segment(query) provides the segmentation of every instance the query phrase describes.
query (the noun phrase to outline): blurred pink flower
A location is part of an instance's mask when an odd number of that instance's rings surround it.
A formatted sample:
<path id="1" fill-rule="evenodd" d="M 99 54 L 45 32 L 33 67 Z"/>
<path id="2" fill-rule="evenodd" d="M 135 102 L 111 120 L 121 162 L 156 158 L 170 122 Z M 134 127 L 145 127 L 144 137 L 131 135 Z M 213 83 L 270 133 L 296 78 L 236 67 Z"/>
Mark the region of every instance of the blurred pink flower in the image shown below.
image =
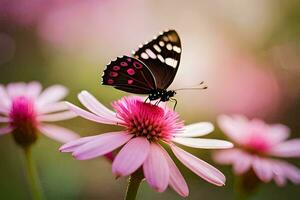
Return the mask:
<path id="1" fill-rule="evenodd" d="M 40 83 L 36 82 L 31 82 L 27 84 L 20 82 L 16 83 L 9 83 L 6 87 L 0 84 L 0 123 L 6 123 L 6 125 L 0 127 L 0 136 L 8 133 L 12 133 L 16 142 L 22 146 L 27 146 L 34 142 L 37 138 L 37 130 L 54 140 L 64 143 L 79 137 L 79 136 L 70 130 L 57 126 L 44 123 L 45 122 L 52 122 L 64 120 L 72 118 L 76 116 L 71 110 L 70 112 L 64 102 L 60 101 L 67 93 L 67 89 L 60 85 L 54 85 L 41 92 L 42 88 Z"/>
<path id="2" fill-rule="evenodd" d="M 102 105 L 97 99 L 85 90 L 78 95 L 80 101 L 90 112 L 84 110 L 74 105 L 69 103 L 70 109 L 83 118 L 100 123 L 123 126 L 126 130 L 107 133 L 95 136 L 86 137 L 67 143 L 59 149 L 63 152 L 71 152 L 74 157 L 79 160 L 91 159 L 103 155 L 123 146 L 113 161 L 112 166 L 112 172 L 117 176 L 127 176 L 133 173 L 141 167 L 143 168 L 144 175 L 149 185 L 157 191 L 162 192 L 170 185 L 176 192 L 182 196 L 188 196 L 189 191 L 185 180 L 167 152 L 158 142 L 162 142 L 169 146 L 177 158 L 187 167 L 196 174 L 209 182 L 218 186 L 224 185 L 225 181 L 225 176 L 218 170 L 209 164 L 176 146 L 174 143 L 196 148 L 215 149 L 232 148 L 232 143 L 222 140 L 195 138 L 194 137 L 205 135 L 213 131 L 213 124 L 206 122 L 202 122 L 189 125 L 184 127 L 183 122 L 179 119 L 179 115 L 165 106 L 158 107 L 149 103 L 144 103 L 139 97 L 127 97 L 113 103 L 114 112 Z"/>
<path id="3" fill-rule="evenodd" d="M 300 157 L 300 139 L 293 139 L 286 141 L 289 135 L 289 128 L 281 124 L 275 124 L 269 125 L 258 119 L 249 120 L 242 116 L 236 115 L 232 117 L 223 115 L 218 118 L 219 125 L 222 130 L 238 146 L 234 149 L 216 151 L 214 158 L 219 164 L 231 164 L 235 173 L 239 175 L 244 174 L 252 168 L 259 179 L 264 182 L 270 182 L 273 178 L 278 186 L 282 186 L 286 184 L 287 179 L 296 184 L 300 184 L 300 170 L 294 166 L 286 162 L 272 158 L 273 157 L 283 157 L 287 158 L 294 157 Z"/>
<path id="4" fill-rule="evenodd" d="M 82 1 L 75 1 L 73 0 L 72 3 L 58 6 L 46 13 L 43 18 L 40 19 L 37 27 L 38 35 L 51 47 L 58 48 L 64 52 L 74 53 L 95 60 L 99 63 L 99 52 L 102 56 L 113 54 L 117 51 L 130 53 L 130 49 L 128 50 L 128 46 L 135 45 L 138 41 L 136 37 L 131 37 L 133 30 L 139 30 L 139 34 L 142 40 L 138 42 L 144 41 L 143 35 L 149 34 L 151 26 L 145 26 L 145 22 L 152 19 L 153 21 L 153 13 L 149 10 L 149 6 L 146 2 L 137 0 L 129 1 L 119 1 L 115 0 L 107 1 L 96 1 L 92 0 Z M 134 12 L 129 12 L 127 11 L 134 9 Z M 98 47 L 110 47 L 104 49 Z"/>
<path id="5" fill-rule="evenodd" d="M 271 64 L 261 63 L 252 56 L 241 52 L 236 53 L 234 50 L 230 50 L 234 52 L 228 53 L 222 53 L 223 57 L 216 59 L 221 62 L 216 64 L 222 67 L 223 72 L 221 76 L 218 76 L 218 80 L 215 81 L 215 85 L 213 85 L 209 88 L 225 88 L 221 90 L 217 89 L 212 91 L 214 98 L 212 98 L 215 102 L 214 106 L 219 111 L 216 113 L 224 113 L 228 114 L 233 113 L 239 113 L 248 116 L 265 118 L 263 117 L 272 116 L 279 112 L 282 105 L 283 97 L 283 91 L 279 82 L 276 77 Z M 221 70 L 219 66 L 217 70 Z"/>
<path id="6" fill-rule="evenodd" d="M 25 1 L 11 0 L 1 0 L 0 3 L 0 18 L 4 19 L 6 22 L 6 20 L 11 21 L 18 24 L 18 25 L 29 26 L 35 25 L 37 23 L 42 19 L 50 12 L 52 12 L 58 8 L 64 6 L 69 6 L 71 3 L 71 1 L 49 0 L 29 0 Z"/>

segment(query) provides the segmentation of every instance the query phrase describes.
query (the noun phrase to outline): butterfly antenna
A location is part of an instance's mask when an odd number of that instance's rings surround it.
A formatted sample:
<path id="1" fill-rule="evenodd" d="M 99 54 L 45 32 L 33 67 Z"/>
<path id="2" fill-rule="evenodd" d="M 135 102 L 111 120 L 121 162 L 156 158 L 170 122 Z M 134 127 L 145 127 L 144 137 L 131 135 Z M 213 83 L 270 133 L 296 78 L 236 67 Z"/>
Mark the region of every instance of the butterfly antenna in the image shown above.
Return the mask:
<path id="1" fill-rule="evenodd" d="M 186 90 L 204 90 L 208 88 L 206 85 L 204 86 L 203 87 L 204 81 L 203 81 L 198 84 L 194 86 L 190 87 L 183 88 L 175 89 L 175 91 Z"/>

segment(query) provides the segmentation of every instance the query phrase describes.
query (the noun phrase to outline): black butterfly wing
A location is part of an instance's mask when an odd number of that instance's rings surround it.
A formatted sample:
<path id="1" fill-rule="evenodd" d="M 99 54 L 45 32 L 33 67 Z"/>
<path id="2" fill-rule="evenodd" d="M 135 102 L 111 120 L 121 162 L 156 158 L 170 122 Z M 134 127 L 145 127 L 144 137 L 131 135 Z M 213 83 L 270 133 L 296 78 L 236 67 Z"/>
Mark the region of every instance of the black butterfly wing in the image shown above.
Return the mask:
<path id="1" fill-rule="evenodd" d="M 145 64 L 138 60 L 127 56 L 124 56 L 120 58 L 119 57 L 114 61 L 107 65 L 102 77 L 102 85 L 108 85 L 112 86 L 117 89 L 128 92 L 138 94 L 149 94 L 151 89 L 156 89 L 156 83 L 154 77 L 152 73 Z"/>
<path id="2" fill-rule="evenodd" d="M 140 47 L 137 51 L 132 53 L 134 57 L 140 60 L 147 65 L 153 74 L 156 80 L 157 88 L 162 89 L 167 89 L 174 79 L 178 69 L 180 61 L 182 48 L 180 38 L 175 30 L 169 30 L 162 33 L 148 43 L 147 43 Z"/>

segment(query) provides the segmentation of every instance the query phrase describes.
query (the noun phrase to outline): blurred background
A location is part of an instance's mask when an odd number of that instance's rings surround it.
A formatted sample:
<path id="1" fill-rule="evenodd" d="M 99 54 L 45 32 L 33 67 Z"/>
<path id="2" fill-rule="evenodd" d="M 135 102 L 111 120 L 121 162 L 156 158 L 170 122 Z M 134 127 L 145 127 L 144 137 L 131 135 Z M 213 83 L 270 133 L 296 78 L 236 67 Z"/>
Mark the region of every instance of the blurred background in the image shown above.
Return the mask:
<path id="1" fill-rule="evenodd" d="M 237 113 L 252 117 L 259 117 L 271 123 L 278 122 L 288 125 L 292 131 L 291 137 L 300 137 L 300 1 L 294 0 L 287 1 L 279 0 L 219 0 L 211 1 L 207 0 L 181 1 L 167 0 L 163 1 L 113 0 L 29 0 L 25 1 L 9 0 L 0 0 L 0 83 L 5 84 L 10 82 L 38 80 L 46 87 L 57 83 L 65 85 L 70 91 L 67 100 L 79 105 L 76 95 L 83 89 L 88 90 L 108 107 L 112 101 L 129 94 L 100 85 L 100 79 L 104 66 L 117 56 L 125 54 L 129 55 L 132 50 L 137 48 L 139 44 L 151 39 L 159 32 L 166 29 L 176 29 L 181 38 L 183 49 L 180 67 L 172 88 L 190 86 L 205 80 L 209 90 L 201 91 L 183 91 L 176 96 L 178 103 L 177 110 L 186 124 L 201 121 L 211 121 L 215 123 L 217 116 L 222 113 Z M 122 199 L 126 186 L 126 179 L 112 177 L 110 162 L 101 157 L 90 161 L 76 161 L 68 154 L 62 154 L 57 151 L 60 144 L 42 136 L 34 147 L 34 154 L 45 195 L 49 199 Z M 23 162 L 23 155 L 10 136 L 6 135 L 0 138 L 0 199 L 29 199 L 30 195 L 22 166 Z M 223 187 L 216 187 L 206 182 L 179 164 L 190 188 L 190 196 L 186 199 L 233 199 L 233 177 L 230 167 L 224 167 L 214 164 L 210 157 L 211 151 L 187 149 L 199 157 L 213 164 L 223 171 L 227 177 L 227 184 Z M 254 199 L 299 199 L 300 187 L 290 184 L 285 187 L 278 189 L 273 182 L 261 186 Z M 100 134 L 111 130 L 112 126 L 100 125 L 77 118 L 60 124 L 77 132 L 82 136 Z M 145 182 L 140 189 L 138 199 L 182 199 L 170 189 L 161 194 L 154 192 Z M 208 137 L 225 138 L 218 128 L 217 129 Z M 300 161 L 293 160 L 296 165 L 300 168 Z"/>

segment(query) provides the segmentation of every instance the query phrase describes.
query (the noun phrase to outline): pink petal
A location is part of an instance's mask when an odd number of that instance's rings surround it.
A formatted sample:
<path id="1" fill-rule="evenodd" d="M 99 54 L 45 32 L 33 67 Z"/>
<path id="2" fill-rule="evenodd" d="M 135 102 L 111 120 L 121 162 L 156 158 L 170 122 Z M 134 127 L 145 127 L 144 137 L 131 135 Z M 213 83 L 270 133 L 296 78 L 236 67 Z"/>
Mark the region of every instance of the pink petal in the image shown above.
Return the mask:
<path id="1" fill-rule="evenodd" d="M 4 117 L 0 116 L 0 123 L 6 123 L 10 121 L 11 120 L 7 117 Z"/>
<path id="2" fill-rule="evenodd" d="M 230 138 L 237 143 L 242 143 L 242 142 L 247 136 L 248 135 L 244 135 L 248 132 L 244 130 L 248 129 L 247 128 L 248 120 L 245 118 L 241 116 L 236 116 L 233 118 L 230 117 L 225 115 L 222 115 L 218 117 L 218 122 L 219 126 L 224 133 Z"/>
<path id="3" fill-rule="evenodd" d="M 66 87 L 59 85 L 54 85 L 45 89 L 37 99 L 37 103 L 39 108 L 41 108 L 46 105 L 52 103 L 56 102 L 62 99 L 67 95 L 68 91 Z"/>
<path id="4" fill-rule="evenodd" d="M 144 162 L 147 157 L 150 150 L 150 144 L 146 138 L 142 137 L 137 137 L 132 139 L 120 150 L 120 151 L 115 158 L 112 165 L 112 169 L 113 173 L 117 176 L 126 176 L 131 174 L 137 170 Z"/>
<path id="5" fill-rule="evenodd" d="M 66 103 L 67 102 L 58 102 L 50 104 L 49 104 L 45 106 L 44 106 L 41 108 L 39 108 L 38 113 L 41 114 L 46 114 L 56 112 L 64 111 L 69 109 Z"/>
<path id="6" fill-rule="evenodd" d="M 206 135 L 210 133 L 214 130 L 214 126 L 211 123 L 207 122 L 198 122 L 200 123 L 196 123 L 188 125 L 184 127 L 184 131 L 183 133 L 173 134 L 177 137 L 197 137 Z"/>
<path id="7" fill-rule="evenodd" d="M 242 174 L 248 171 L 250 168 L 252 164 L 252 160 L 253 160 L 252 156 L 247 153 L 235 148 L 236 149 L 221 150 L 217 151 L 214 155 L 213 157 L 216 162 L 220 164 L 224 164 L 226 165 L 230 164 L 233 165 L 233 169 L 236 175 L 237 174 Z"/>
<path id="8" fill-rule="evenodd" d="M 201 177 L 205 180 L 209 182 L 218 186 L 222 186 L 225 185 L 225 181 L 226 179 L 224 175 L 218 170 L 209 164 L 202 160 L 185 151 L 174 145 L 170 145 L 173 152 L 178 159 L 188 168 L 196 174 Z"/>
<path id="9" fill-rule="evenodd" d="M 116 113 L 110 110 L 102 104 L 92 95 L 90 93 L 86 91 L 82 91 L 78 96 L 79 99 L 82 104 L 92 112 L 97 115 L 99 116 L 103 116 L 103 118 L 113 119 L 116 121 L 118 120 L 116 116 Z"/>
<path id="10" fill-rule="evenodd" d="M 241 155 L 241 151 L 239 149 L 235 148 L 231 149 L 225 150 L 219 150 L 215 152 L 213 157 L 214 161 L 215 161 L 220 164 L 226 165 L 233 164 L 236 159 Z"/>
<path id="11" fill-rule="evenodd" d="M 276 144 L 285 140 L 289 137 L 290 133 L 290 129 L 286 126 L 281 124 L 272 124 L 274 125 L 270 125 L 270 127 L 268 129 L 268 133 L 272 139 L 273 144 Z"/>
<path id="12" fill-rule="evenodd" d="M 9 115 L 9 110 L 10 109 L 6 108 L 6 106 L 0 104 L 0 114 L 7 115 Z"/>
<path id="13" fill-rule="evenodd" d="M 169 166 L 170 173 L 169 184 L 177 193 L 183 197 L 187 197 L 189 194 L 189 190 L 186 182 L 184 178 L 174 162 L 167 152 L 163 149 L 164 154 Z"/>
<path id="14" fill-rule="evenodd" d="M 194 138 L 185 138 L 175 137 L 177 138 L 173 138 L 172 141 L 183 145 L 195 148 L 214 149 L 223 149 L 232 148 L 233 146 L 233 144 L 227 141 L 223 140 L 212 139 Z"/>
<path id="15" fill-rule="evenodd" d="M 300 184 L 300 169 L 286 162 L 280 162 L 280 164 L 285 176 L 292 182 L 295 184 Z"/>
<path id="16" fill-rule="evenodd" d="M 50 138 L 59 142 L 64 143 L 74 140 L 79 138 L 79 135 L 76 133 L 68 129 L 61 127 L 53 125 L 45 124 L 43 124 L 39 126 L 39 130 L 45 135 Z"/>
<path id="17" fill-rule="evenodd" d="M 11 99 L 17 96 L 26 96 L 26 84 L 22 82 L 15 82 L 17 83 L 12 83 L 8 84 L 6 88 L 7 88 L 7 92 L 10 97 L 10 99 Z"/>
<path id="18" fill-rule="evenodd" d="M 281 187 L 285 185 L 286 183 L 286 178 L 283 176 L 281 176 L 274 174 L 274 180 L 277 185 Z"/>
<path id="19" fill-rule="evenodd" d="M 101 117 L 89 112 L 82 109 L 77 106 L 74 105 L 68 102 L 66 102 L 70 110 L 71 110 L 81 117 L 86 119 L 92 121 L 100 123 L 108 124 L 112 124 L 116 125 L 118 122 L 119 121 L 114 121 L 114 119 L 109 119 Z"/>
<path id="20" fill-rule="evenodd" d="M 274 180 L 278 186 L 284 186 L 286 184 L 287 180 L 286 176 L 285 175 L 284 170 L 281 164 L 283 162 L 275 160 L 271 160 L 272 162 L 272 170 L 273 172 Z"/>
<path id="21" fill-rule="evenodd" d="M 246 153 L 242 152 L 241 153 L 240 157 L 236 157 L 235 161 L 233 163 L 233 167 L 234 173 L 240 175 L 245 173 L 250 169 L 253 162 L 253 157 L 250 155 Z"/>
<path id="22" fill-rule="evenodd" d="M 3 135 L 11 132 L 13 129 L 11 126 L 7 126 L 5 127 L 0 127 L 0 135 Z"/>
<path id="23" fill-rule="evenodd" d="M 272 150 L 268 153 L 275 156 L 284 157 L 300 157 L 300 139 L 293 139 L 291 140 L 290 140 L 280 143 L 272 148 Z"/>
<path id="24" fill-rule="evenodd" d="M 38 82 L 34 81 L 32 82 L 31 82 L 27 84 L 27 88 L 26 92 L 27 96 L 34 98 L 37 98 L 39 96 L 42 89 L 42 87 L 40 83 Z"/>
<path id="25" fill-rule="evenodd" d="M 273 175 L 272 163 L 267 160 L 268 159 L 261 158 L 257 156 L 256 156 L 253 161 L 253 169 L 255 173 L 258 177 L 258 178 L 264 182 L 268 182 L 272 179 Z"/>
<path id="26" fill-rule="evenodd" d="M 94 158 L 108 153 L 121 146 L 130 140 L 130 139 L 134 136 L 125 132 L 109 132 L 111 133 L 107 133 L 100 135 L 95 139 L 91 141 L 84 144 L 75 150 L 72 155 L 77 159 L 80 160 L 85 160 Z"/>
<path id="27" fill-rule="evenodd" d="M 168 163 L 164 155 L 164 153 L 162 149 L 163 148 L 158 145 L 159 144 L 151 143 L 150 147 L 150 151 L 143 165 L 143 169 L 146 180 L 152 188 L 153 188 L 158 192 L 163 192 L 167 188 L 169 181 L 169 168 Z"/>
<path id="28" fill-rule="evenodd" d="M 7 110 L 11 102 L 11 100 L 6 91 L 3 85 L 0 85 L 0 100 L 1 98 L 0 105 L 0 109 L 3 105 L 3 109 L 6 108 Z"/>
<path id="29" fill-rule="evenodd" d="M 101 138 L 101 135 L 94 135 L 96 136 L 91 136 L 85 137 L 75 140 L 69 142 L 61 146 L 59 149 L 61 152 L 73 152 L 79 148 L 80 146 L 97 138 L 100 136 Z"/>
<path id="30" fill-rule="evenodd" d="M 73 118 L 77 116 L 77 114 L 72 111 L 65 111 L 63 112 L 51 114 L 47 114 L 38 116 L 37 119 L 38 121 L 47 122 L 54 122 L 58 121 L 67 120 Z"/>

